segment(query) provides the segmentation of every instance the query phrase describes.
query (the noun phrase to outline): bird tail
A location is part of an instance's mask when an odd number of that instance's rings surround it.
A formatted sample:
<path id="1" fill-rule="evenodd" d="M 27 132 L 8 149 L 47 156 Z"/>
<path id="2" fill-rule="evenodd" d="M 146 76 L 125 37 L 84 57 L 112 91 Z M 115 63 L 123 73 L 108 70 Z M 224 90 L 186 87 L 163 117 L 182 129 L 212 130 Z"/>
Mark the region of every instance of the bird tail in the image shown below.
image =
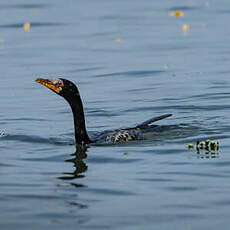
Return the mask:
<path id="1" fill-rule="evenodd" d="M 148 126 L 150 124 L 155 122 L 166 118 L 172 116 L 172 114 L 165 114 L 160 116 L 154 117 L 152 118 L 147 120 L 142 123 L 137 125 L 136 128 L 144 128 Z"/>

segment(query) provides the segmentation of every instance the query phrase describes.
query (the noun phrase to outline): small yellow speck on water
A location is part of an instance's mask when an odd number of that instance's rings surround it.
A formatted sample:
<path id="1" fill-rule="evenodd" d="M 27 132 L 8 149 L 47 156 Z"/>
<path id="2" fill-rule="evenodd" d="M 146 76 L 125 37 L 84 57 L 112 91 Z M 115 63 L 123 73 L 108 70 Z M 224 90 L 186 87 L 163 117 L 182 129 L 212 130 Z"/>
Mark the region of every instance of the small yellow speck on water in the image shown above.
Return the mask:
<path id="1" fill-rule="evenodd" d="M 187 31 L 191 28 L 190 27 L 188 24 L 183 24 L 182 28 L 184 32 L 185 31 Z"/>
<path id="2" fill-rule="evenodd" d="M 121 37 L 118 37 L 114 40 L 116 40 L 116 42 L 121 42 Z"/>
<path id="3" fill-rule="evenodd" d="M 0 44 L 4 42 L 4 39 L 0 39 Z"/>
<path id="4" fill-rule="evenodd" d="M 186 35 L 189 33 L 190 27 L 188 24 L 183 24 L 182 27 L 183 33 Z"/>
<path id="5" fill-rule="evenodd" d="M 178 17 L 184 17 L 184 15 L 183 11 L 179 10 L 180 11 L 175 11 L 170 13 L 169 15 L 171 16 Z"/>
<path id="6" fill-rule="evenodd" d="M 26 23 L 23 25 L 24 31 L 30 31 L 30 27 L 31 27 L 30 23 Z"/>

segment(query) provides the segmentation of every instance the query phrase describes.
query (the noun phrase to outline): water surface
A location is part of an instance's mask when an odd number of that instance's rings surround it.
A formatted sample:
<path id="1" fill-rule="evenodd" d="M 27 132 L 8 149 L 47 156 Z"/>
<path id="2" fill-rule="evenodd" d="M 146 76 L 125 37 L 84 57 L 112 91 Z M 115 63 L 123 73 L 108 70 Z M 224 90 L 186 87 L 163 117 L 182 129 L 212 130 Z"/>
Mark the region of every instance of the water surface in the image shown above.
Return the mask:
<path id="1" fill-rule="evenodd" d="M 1 78 L 0 91 L 1 101 L 0 124 L 0 207 L 0 229 L 77 229 L 166 229 L 171 230 L 182 229 L 226 229 L 229 222 L 229 205 L 230 147 L 229 142 L 230 114 L 229 45 L 228 39 L 230 31 L 225 27 L 229 19 L 230 5 L 228 1 L 168 1 L 73 1 L 35 1 L 20 0 L 0 3 L 0 54 Z M 70 79 L 78 85 L 83 100 L 88 130 L 92 132 L 134 125 L 152 117 L 171 112 L 174 116 L 158 123 L 164 125 L 178 125 L 178 129 L 159 133 L 151 136 L 148 140 L 119 145 L 97 146 L 93 145 L 86 149 L 76 149 L 74 144 L 72 115 L 66 101 L 34 82 L 35 77 L 60 77 Z M 220 151 L 211 152 L 188 150 L 185 145 L 207 138 L 220 141 Z M 169 17 L 169 12 L 183 9 L 184 18 Z M 182 24 L 190 24 L 190 30 L 185 35 L 182 30 Z M 23 27 L 24 23 L 31 23 L 30 31 L 24 31 Z"/>

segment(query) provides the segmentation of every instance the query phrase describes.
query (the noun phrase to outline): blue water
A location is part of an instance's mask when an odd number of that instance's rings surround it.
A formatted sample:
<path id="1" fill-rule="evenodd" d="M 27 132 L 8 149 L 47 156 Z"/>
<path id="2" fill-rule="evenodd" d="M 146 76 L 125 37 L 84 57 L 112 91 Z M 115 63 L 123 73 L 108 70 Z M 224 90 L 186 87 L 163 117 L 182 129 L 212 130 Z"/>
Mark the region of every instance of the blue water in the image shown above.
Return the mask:
<path id="1" fill-rule="evenodd" d="M 230 204 L 229 192 L 230 162 L 230 149 L 229 140 L 230 120 L 229 35 L 228 22 L 230 18 L 230 1 L 197 1 L 168 1 L 88 1 L 42 1 L 14 0 L 0 3 L 0 65 L 1 69 L 0 86 L 1 109 L 0 116 L 0 229 L 125 229 L 162 229 L 166 230 L 191 229 L 228 229 Z M 157 122 L 161 125 L 178 125 L 178 129 L 165 131 L 152 135 L 146 140 L 126 144 L 102 146 L 91 146 L 86 149 L 75 149 L 72 114 L 67 103 L 49 90 L 34 82 L 37 77 L 59 77 L 71 80 L 77 84 L 84 104 L 87 126 L 90 134 L 95 131 L 135 125 L 149 118 L 166 113 L 173 113 L 173 117 Z M 188 150 L 186 144 L 207 139 L 219 140 L 220 146 L 219 151 L 197 153 L 196 149 Z M 178 10 L 184 11 L 184 17 L 178 18 L 169 16 L 170 12 Z M 185 34 L 182 29 L 182 24 L 189 24 L 190 30 Z M 23 27 L 24 23 L 30 23 L 31 27 L 29 31 L 24 31 Z"/>

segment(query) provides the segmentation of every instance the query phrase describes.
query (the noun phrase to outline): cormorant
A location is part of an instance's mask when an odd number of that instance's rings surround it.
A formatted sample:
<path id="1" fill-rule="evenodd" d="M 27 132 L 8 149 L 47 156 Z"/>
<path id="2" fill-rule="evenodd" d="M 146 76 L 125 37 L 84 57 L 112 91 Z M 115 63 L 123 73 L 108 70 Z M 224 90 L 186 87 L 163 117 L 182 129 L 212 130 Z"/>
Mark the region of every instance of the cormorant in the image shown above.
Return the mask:
<path id="1" fill-rule="evenodd" d="M 41 84 L 52 90 L 52 91 L 65 98 L 69 104 L 72 110 L 74 120 L 75 138 L 77 144 L 102 143 L 109 143 L 126 142 L 134 140 L 143 139 L 143 133 L 153 131 L 160 126 L 155 125 L 151 125 L 152 123 L 165 118 L 172 116 L 172 114 L 164 114 L 164 115 L 152 118 L 134 127 L 130 128 L 122 128 L 114 130 L 108 130 L 99 132 L 90 139 L 86 130 L 84 112 L 81 98 L 77 87 L 75 84 L 68 80 L 60 78 L 56 78 L 46 79 L 37 78 L 36 81 Z"/>

